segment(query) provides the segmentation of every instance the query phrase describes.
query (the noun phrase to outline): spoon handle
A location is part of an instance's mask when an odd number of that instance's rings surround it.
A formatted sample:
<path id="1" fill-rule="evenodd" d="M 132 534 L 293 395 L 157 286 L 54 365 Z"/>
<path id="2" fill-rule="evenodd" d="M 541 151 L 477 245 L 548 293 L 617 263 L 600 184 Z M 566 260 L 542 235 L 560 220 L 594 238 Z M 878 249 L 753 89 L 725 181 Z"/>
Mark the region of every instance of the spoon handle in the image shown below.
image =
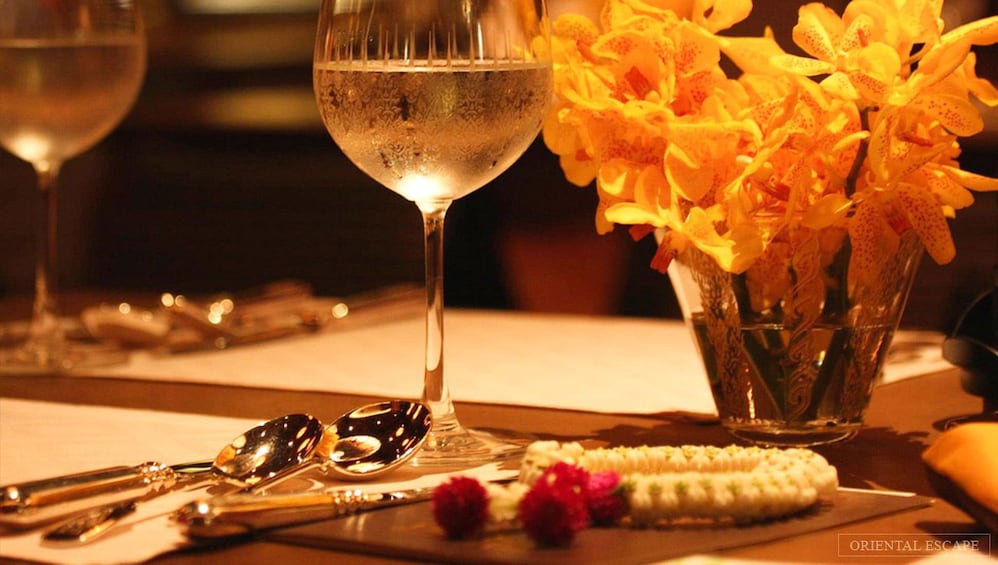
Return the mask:
<path id="1" fill-rule="evenodd" d="M 197 475 L 207 469 L 200 463 L 177 466 L 166 466 L 157 462 L 149 462 L 134 466 L 119 466 L 0 487 L 0 525 L 18 529 L 31 527 L 95 507 L 115 504 L 172 488 L 181 477 Z"/>
<path id="2" fill-rule="evenodd" d="M 413 503 L 431 499 L 434 488 L 428 487 L 381 493 L 366 493 L 360 490 L 334 490 L 319 492 L 266 495 L 242 494 L 224 495 L 205 500 L 195 501 L 180 508 L 173 514 L 173 519 L 184 527 L 187 536 L 196 539 L 220 538 L 243 535 L 267 529 L 329 519 L 384 507 Z"/>
<path id="3" fill-rule="evenodd" d="M 79 514 L 49 530 L 43 535 L 43 539 L 47 541 L 72 542 L 85 543 L 100 536 L 118 522 L 136 511 L 138 502 L 142 499 L 135 499 L 102 506 Z"/>

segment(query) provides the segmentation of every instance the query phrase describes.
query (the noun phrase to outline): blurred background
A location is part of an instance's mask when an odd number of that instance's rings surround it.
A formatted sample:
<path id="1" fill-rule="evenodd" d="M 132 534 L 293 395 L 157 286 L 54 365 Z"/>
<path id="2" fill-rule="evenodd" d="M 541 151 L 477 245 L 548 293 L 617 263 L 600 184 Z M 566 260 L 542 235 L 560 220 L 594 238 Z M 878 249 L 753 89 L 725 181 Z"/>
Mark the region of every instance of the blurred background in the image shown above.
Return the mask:
<path id="1" fill-rule="evenodd" d="M 59 199 L 59 283 L 62 290 L 98 288 L 128 291 L 207 293 L 242 289 L 278 279 L 295 278 L 311 283 L 318 294 L 341 295 L 394 283 L 423 280 L 422 224 L 416 206 L 367 178 L 343 156 L 322 127 L 312 94 L 311 57 L 318 0 L 138 0 L 143 3 L 149 40 L 149 68 L 141 96 L 127 120 L 104 142 L 63 166 Z M 594 229 L 595 191 L 567 184 L 554 157 L 539 140 L 509 172 L 451 207 L 447 222 L 446 301 L 453 306 L 656 317 L 680 317 L 668 279 L 648 267 L 655 247 L 651 241 L 632 242 L 624 230 L 600 237 Z M 984 194 L 952 224 L 957 246 L 957 259 L 945 267 L 924 260 L 903 324 L 947 331 L 970 300 L 993 285 L 998 256 L 998 193 Z M 0 298 L 30 296 L 33 286 L 33 232 L 34 176 L 30 166 L 0 150 Z M 758 2 L 752 17 L 733 32 L 758 34 L 769 24 L 785 49 L 800 1 Z M 987 131 L 964 142 L 963 168 L 998 177 L 998 115 L 990 110 Z M 946 0 L 948 25 L 995 14 L 995 0 Z M 978 74 L 998 81 L 998 53 L 993 46 L 979 51 Z M 550 0 L 552 15 L 567 11 L 595 13 L 599 4 L 589 0 Z M 825 2 L 839 12 L 842 2 Z"/>

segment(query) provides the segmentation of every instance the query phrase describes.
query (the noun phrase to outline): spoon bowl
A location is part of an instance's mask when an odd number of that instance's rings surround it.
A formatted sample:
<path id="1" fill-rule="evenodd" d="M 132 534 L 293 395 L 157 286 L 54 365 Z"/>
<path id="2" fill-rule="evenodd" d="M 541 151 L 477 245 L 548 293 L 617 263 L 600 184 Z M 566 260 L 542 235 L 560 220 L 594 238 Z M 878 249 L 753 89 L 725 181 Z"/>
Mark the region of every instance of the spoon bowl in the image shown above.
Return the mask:
<path id="1" fill-rule="evenodd" d="M 326 428 L 325 433 L 336 440 L 327 454 L 317 452 L 322 468 L 338 478 L 355 481 L 374 479 L 394 470 L 409 461 L 424 443 L 432 426 L 432 414 L 425 404 L 401 400 L 390 400 L 365 406 L 344 414 Z M 325 461 L 320 460 L 326 454 Z"/>
<path id="2" fill-rule="evenodd" d="M 235 482 L 250 486 L 310 459 L 320 445 L 324 432 L 321 422 L 309 414 L 290 414 L 269 421 L 251 429 L 236 438 L 219 452 L 211 467 L 211 473 L 216 479 Z"/>

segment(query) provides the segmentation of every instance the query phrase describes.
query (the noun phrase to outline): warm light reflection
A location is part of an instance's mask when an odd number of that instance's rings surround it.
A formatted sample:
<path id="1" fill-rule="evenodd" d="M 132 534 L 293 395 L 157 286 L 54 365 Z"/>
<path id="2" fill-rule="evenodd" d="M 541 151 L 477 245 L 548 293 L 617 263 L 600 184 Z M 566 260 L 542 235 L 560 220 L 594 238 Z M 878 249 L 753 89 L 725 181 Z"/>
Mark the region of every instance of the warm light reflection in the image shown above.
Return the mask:
<path id="1" fill-rule="evenodd" d="M 397 189 L 398 192 L 408 199 L 416 202 L 425 201 L 431 201 L 439 199 L 443 192 L 439 179 L 422 175 L 409 175 L 398 182 Z"/>
<path id="2" fill-rule="evenodd" d="M 235 306 L 234 301 L 230 298 L 224 298 L 212 304 L 215 306 L 224 314 L 229 314 L 233 312 Z"/>
<path id="3" fill-rule="evenodd" d="M 332 305 L 331 314 L 334 319 L 341 319 L 346 317 L 349 313 L 349 306 L 342 302 Z"/>
<path id="4" fill-rule="evenodd" d="M 49 152 L 51 148 L 51 144 L 46 137 L 29 133 L 23 133 L 14 137 L 11 143 L 13 153 L 26 161 L 33 163 L 37 162 L 49 157 Z"/>
<path id="5" fill-rule="evenodd" d="M 350 471 L 357 474 L 363 474 L 376 471 L 383 467 L 384 463 L 375 461 L 373 462 L 365 462 L 354 463 L 349 466 Z"/>

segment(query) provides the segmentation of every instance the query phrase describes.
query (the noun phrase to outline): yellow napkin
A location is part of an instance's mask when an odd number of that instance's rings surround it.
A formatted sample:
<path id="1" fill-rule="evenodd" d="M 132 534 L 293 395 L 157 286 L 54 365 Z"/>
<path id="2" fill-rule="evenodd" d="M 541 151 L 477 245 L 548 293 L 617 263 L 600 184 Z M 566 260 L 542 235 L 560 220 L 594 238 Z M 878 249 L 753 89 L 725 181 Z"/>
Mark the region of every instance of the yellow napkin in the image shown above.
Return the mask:
<path id="1" fill-rule="evenodd" d="M 984 510 L 991 515 L 982 517 L 976 512 L 971 512 L 986 525 L 994 524 L 998 513 L 998 423 L 975 422 L 959 425 L 944 432 L 922 455 L 923 461 L 934 471 L 960 489 L 975 503 L 981 507 L 975 510 Z"/>

